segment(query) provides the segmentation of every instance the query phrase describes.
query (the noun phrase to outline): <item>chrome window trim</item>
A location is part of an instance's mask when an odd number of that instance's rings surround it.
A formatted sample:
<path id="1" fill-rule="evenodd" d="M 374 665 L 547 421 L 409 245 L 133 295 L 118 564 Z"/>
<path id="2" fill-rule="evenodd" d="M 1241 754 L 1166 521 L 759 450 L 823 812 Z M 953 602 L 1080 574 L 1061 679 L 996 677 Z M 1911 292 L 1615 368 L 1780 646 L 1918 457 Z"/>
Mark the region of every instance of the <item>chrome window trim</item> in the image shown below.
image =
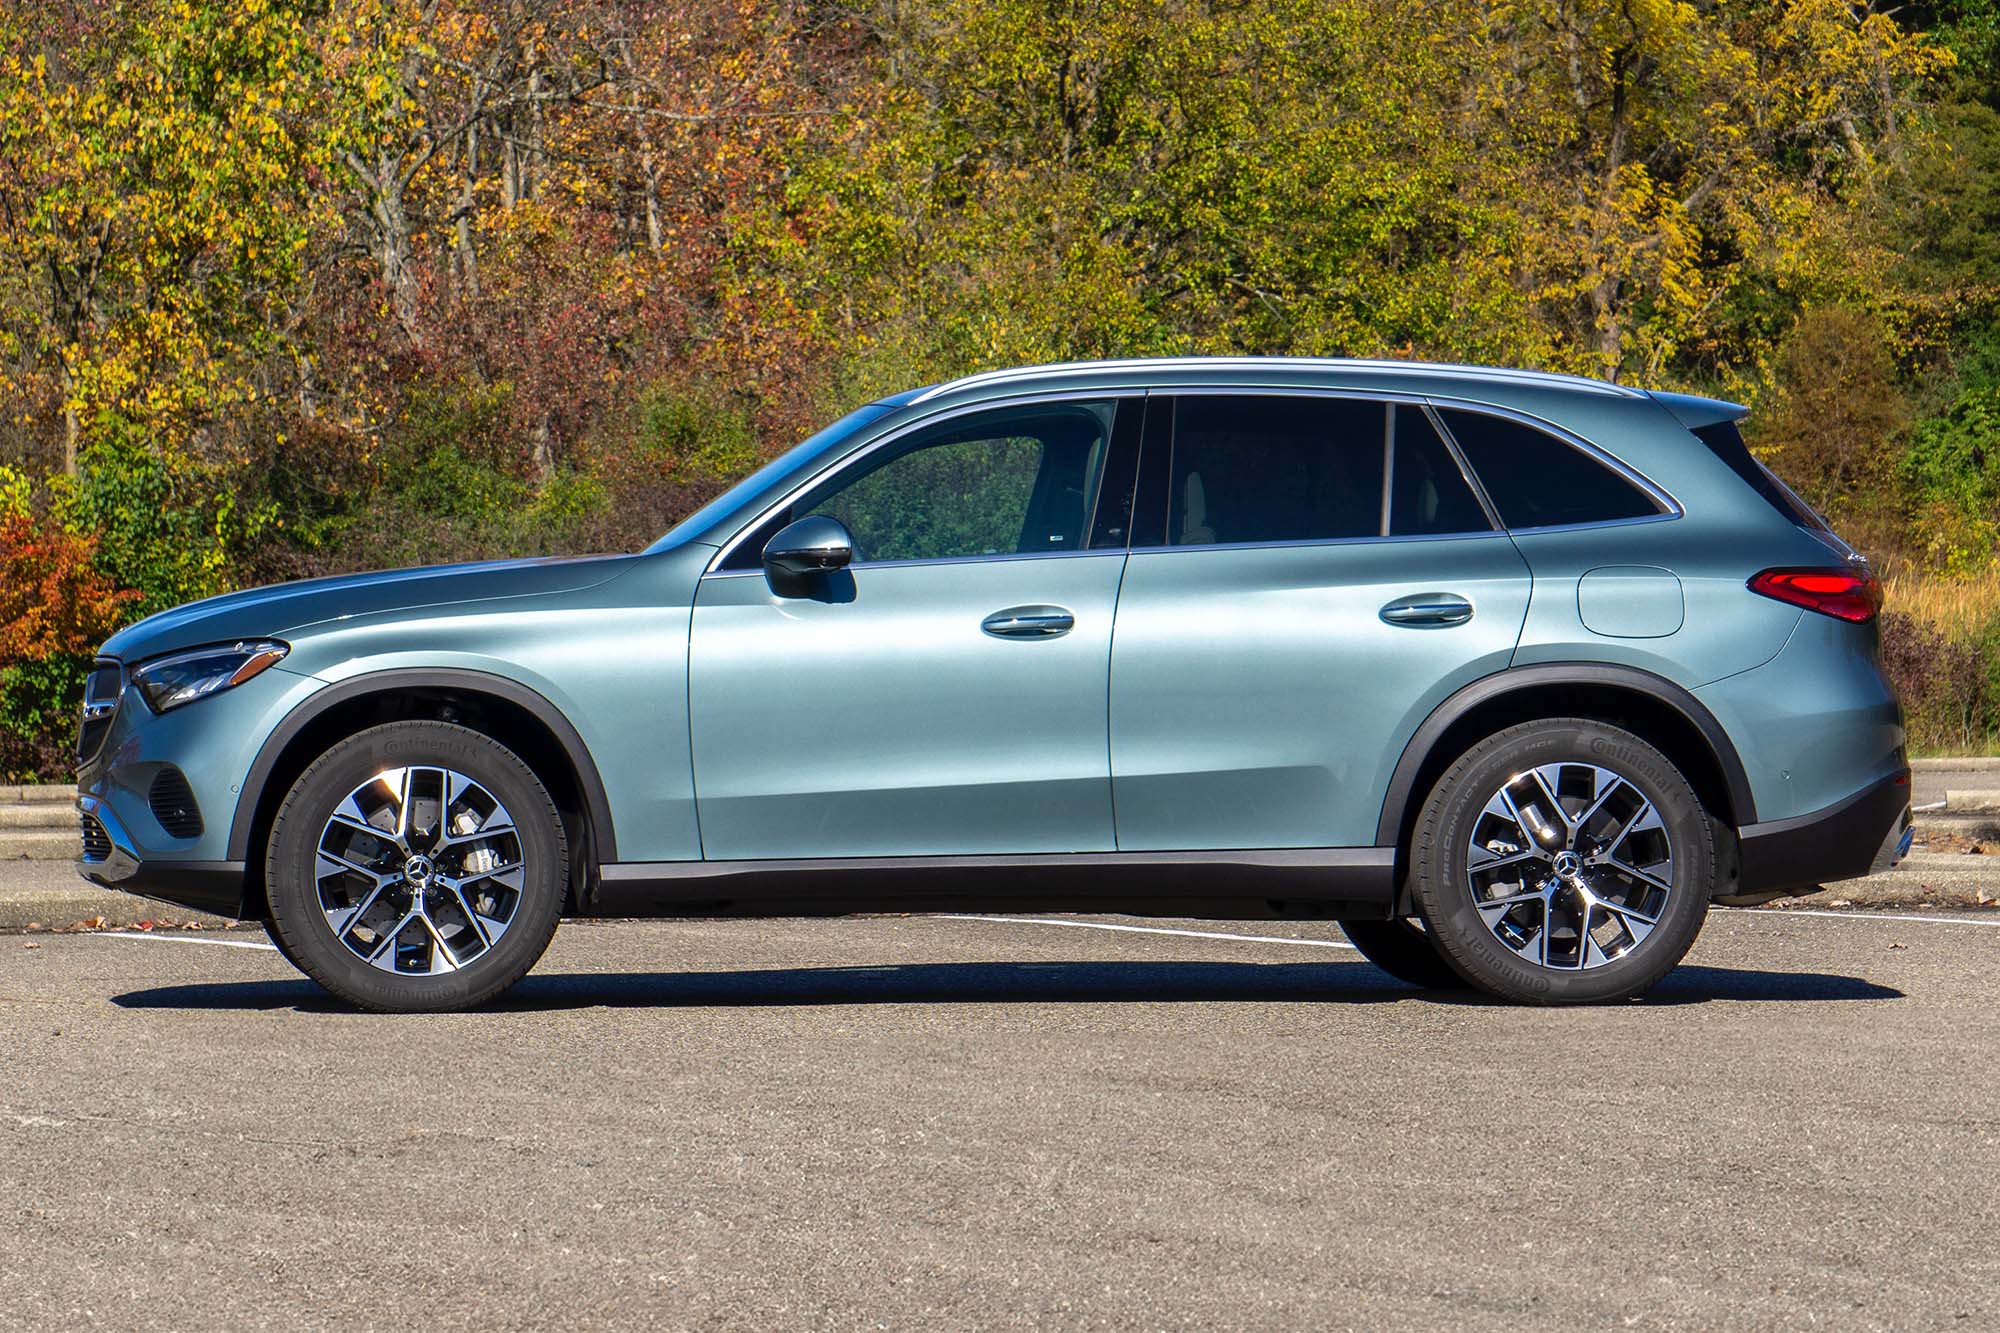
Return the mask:
<path id="1" fill-rule="evenodd" d="M 703 578 L 763 573 L 762 569 L 724 570 L 720 568 L 766 521 L 816 487 L 861 462 L 879 450 L 907 438 L 911 433 L 943 422 L 989 410 L 1031 407 L 1041 404 L 1119 400 L 1144 401 L 1145 389 L 1128 387 L 1117 389 L 1073 390 L 1025 394 L 1006 398 L 994 398 L 934 411 L 890 429 L 800 483 L 775 502 L 767 506 L 723 544 L 704 569 Z M 1086 548 L 1072 551 L 1014 553 L 994 556 L 944 557 L 934 560 L 882 562 L 857 562 L 849 568 L 875 568 L 890 564 L 929 564 L 1004 559 L 1037 559 L 1073 555 L 1118 553 L 1114 550 L 1092 551 Z"/>
<path id="2" fill-rule="evenodd" d="M 1463 458 L 1461 449 L 1442 417 L 1443 410 L 1460 410 L 1514 421 L 1547 434 L 1592 458 L 1640 489 L 1662 508 L 1663 512 L 1629 518 L 1503 528 L 1510 533 L 1531 533 L 1600 528 L 1671 520 L 1684 517 L 1686 510 L 1671 493 L 1611 453 L 1556 423 L 1519 410 L 1468 400 L 1432 396 L 1425 399 L 1437 412 L 1436 423 L 1450 447 Z M 1468 471 L 1476 478 L 1476 468 Z M 1478 492 L 1484 496 L 1483 484 Z"/>
<path id="3" fill-rule="evenodd" d="M 850 564 L 847 569 L 879 569 L 959 565 L 1022 561 L 1040 561 L 1094 557 L 1123 559 L 1128 553 L 1128 547 L 1038 552 L 1000 553 L 985 555 L 861 562 Z M 713 570 L 703 575 L 704 580 L 748 577 L 765 578 L 766 572 L 762 567 L 753 569 Z"/>
<path id="4" fill-rule="evenodd" d="M 1446 541 L 1504 540 L 1510 535 L 1502 530 L 1339 538 L 1316 538 L 1245 542 L 1136 546 L 1129 548 L 1129 554 L 1188 553 L 1229 550 L 1284 549 L 1314 547 L 1346 547 Z"/>

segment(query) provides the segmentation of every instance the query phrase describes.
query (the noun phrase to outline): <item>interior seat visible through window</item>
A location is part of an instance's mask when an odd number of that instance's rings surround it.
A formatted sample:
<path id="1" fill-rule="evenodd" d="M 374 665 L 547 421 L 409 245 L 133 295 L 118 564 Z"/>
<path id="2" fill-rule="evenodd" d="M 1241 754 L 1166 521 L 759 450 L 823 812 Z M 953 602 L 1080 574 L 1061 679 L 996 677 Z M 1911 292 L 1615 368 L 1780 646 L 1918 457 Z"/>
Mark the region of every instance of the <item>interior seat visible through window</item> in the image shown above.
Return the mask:
<path id="1" fill-rule="evenodd" d="M 811 514 L 831 516 L 847 528 L 853 543 L 855 564 L 917 561 L 1060 552 L 1084 549 L 1117 404 L 1111 400 L 1004 408 L 952 418 L 886 446 L 770 519 L 734 552 L 724 569 L 756 569 L 765 544 L 783 525 Z"/>
<path id="2" fill-rule="evenodd" d="M 1316 541 L 1488 531 L 1492 526 L 1450 452 L 1421 406 L 1317 395 L 1190 395 L 1177 400 L 1169 496 L 1168 543 L 1177 546 Z"/>

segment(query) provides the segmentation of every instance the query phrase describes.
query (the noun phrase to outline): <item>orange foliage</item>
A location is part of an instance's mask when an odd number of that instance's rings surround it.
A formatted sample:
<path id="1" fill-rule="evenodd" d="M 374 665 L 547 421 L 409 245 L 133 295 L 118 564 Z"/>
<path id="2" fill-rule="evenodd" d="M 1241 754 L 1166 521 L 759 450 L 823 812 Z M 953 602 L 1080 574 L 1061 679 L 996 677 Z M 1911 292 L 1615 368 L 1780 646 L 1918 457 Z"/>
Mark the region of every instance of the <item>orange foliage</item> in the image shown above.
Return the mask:
<path id="1" fill-rule="evenodd" d="M 26 514 L 0 518 L 0 663 L 46 660 L 62 654 L 88 654 L 123 621 L 122 608 L 140 594 L 118 588 L 93 567 L 94 540 L 67 532 L 52 524 L 41 525 Z"/>

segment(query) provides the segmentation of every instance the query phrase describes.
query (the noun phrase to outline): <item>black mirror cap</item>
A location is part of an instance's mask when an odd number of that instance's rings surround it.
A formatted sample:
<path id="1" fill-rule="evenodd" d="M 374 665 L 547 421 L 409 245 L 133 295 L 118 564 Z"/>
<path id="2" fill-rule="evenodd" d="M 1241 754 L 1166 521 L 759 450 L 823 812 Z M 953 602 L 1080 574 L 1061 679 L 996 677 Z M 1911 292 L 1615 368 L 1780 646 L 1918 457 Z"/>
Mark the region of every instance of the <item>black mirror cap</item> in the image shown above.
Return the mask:
<path id="1" fill-rule="evenodd" d="M 765 568 L 773 574 L 797 577 L 843 569 L 853 560 L 853 542 L 848 530 L 837 520 L 825 515 L 812 515 L 796 521 L 781 530 L 766 545 L 762 557 Z"/>

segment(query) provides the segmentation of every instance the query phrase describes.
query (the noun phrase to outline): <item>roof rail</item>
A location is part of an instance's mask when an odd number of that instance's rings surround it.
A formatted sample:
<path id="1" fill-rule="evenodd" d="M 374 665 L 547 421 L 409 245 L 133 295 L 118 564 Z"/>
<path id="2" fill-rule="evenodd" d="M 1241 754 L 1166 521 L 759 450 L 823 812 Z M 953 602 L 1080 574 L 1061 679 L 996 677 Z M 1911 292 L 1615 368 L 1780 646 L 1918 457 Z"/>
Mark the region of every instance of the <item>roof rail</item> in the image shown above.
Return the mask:
<path id="1" fill-rule="evenodd" d="M 1644 391 L 1587 377 L 1532 370 L 1409 361 L 1327 358 L 1227 356 L 1201 357 L 1194 356 L 1059 363 L 981 372 L 929 387 L 909 400 L 916 404 L 966 389 L 1056 376 L 1083 375 L 1122 370 L 1285 369 L 1357 370 L 1388 375 L 1433 375 L 1477 380 L 1549 385 L 1619 397 L 1643 398 Z"/>

